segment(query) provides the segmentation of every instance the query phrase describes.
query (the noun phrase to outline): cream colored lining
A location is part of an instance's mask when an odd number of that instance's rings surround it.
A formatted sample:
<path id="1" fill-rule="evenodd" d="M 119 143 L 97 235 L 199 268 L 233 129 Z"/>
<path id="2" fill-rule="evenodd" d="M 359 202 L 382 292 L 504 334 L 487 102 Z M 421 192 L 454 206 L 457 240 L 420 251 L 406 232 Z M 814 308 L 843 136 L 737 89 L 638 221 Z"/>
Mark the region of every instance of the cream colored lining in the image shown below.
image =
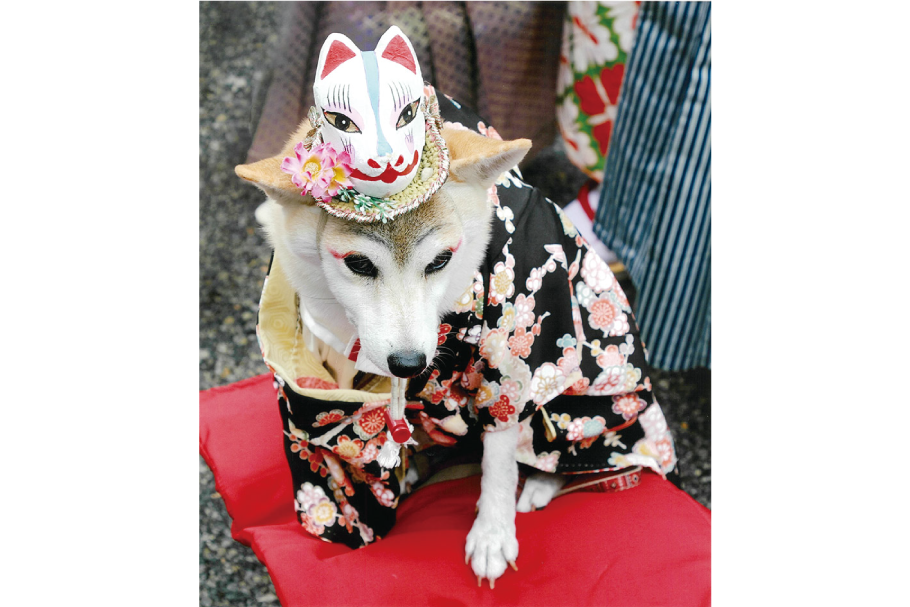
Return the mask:
<path id="1" fill-rule="evenodd" d="M 288 282 L 276 251 L 264 288 L 260 304 L 258 334 L 265 361 L 286 383 L 296 393 L 313 398 L 329 401 L 374 402 L 390 398 L 391 385 L 388 377 L 368 376 L 362 390 L 350 388 L 357 373 L 353 362 L 308 331 L 300 320 L 296 294 Z M 337 389 L 300 388 L 296 379 L 311 377 L 339 385 Z"/>

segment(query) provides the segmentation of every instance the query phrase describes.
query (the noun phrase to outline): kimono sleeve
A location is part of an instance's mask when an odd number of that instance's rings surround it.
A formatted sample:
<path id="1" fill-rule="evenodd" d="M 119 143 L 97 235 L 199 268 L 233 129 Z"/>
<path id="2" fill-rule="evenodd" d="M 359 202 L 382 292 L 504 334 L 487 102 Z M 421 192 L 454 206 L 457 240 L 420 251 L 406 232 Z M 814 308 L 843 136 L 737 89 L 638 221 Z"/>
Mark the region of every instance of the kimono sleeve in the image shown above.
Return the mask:
<path id="1" fill-rule="evenodd" d="M 560 395 L 608 395 L 639 391 L 646 363 L 629 304 L 607 264 L 591 250 L 563 212 L 536 189 L 523 189 L 505 196 L 501 187 L 495 231 L 503 233 L 499 243 L 494 236 L 488 263 L 488 280 L 479 353 L 484 362 L 483 379 L 475 400 L 476 412 L 486 430 L 502 430 L 523 420 Z"/>

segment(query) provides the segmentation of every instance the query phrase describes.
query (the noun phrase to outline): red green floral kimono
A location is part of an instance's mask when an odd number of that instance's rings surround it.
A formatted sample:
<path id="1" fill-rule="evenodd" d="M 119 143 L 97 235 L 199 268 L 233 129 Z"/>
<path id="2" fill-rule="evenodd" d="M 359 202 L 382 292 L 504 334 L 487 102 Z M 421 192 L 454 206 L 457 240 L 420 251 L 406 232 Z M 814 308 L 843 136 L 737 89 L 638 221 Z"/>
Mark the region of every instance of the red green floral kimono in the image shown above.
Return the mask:
<path id="1" fill-rule="evenodd" d="M 488 193 L 495 207 L 493 236 L 484 264 L 439 329 L 439 363 L 430 371 L 409 381 L 407 414 L 418 442 L 397 470 L 384 470 L 375 459 L 387 437 L 383 409 L 389 404 L 390 379 L 361 373 L 354 378 L 354 389 L 339 389 L 335 376 L 343 365 L 354 365 L 337 352 L 324 363 L 306 345 L 314 343 L 299 318 L 296 299 L 282 272 L 279 259 L 274 259 L 264 288 L 257 331 L 267 364 L 273 370 L 284 427 L 285 447 L 294 483 L 295 506 L 302 527 L 320 538 L 359 547 L 386 535 L 393 525 L 402 486 L 425 477 L 445 462 L 480 454 L 480 433 L 521 425 L 516 460 L 533 469 L 570 475 L 645 466 L 665 475 L 677 463 L 673 443 L 663 415 L 653 396 L 646 356 L 628 301 L 606 263 L 591 250 L 560 209 L 509 171 Z M 455 102 L 440 96 L 440 110 L 449 127 L 469 128 L 498 139 L 497 133 Z"/>
<path id="2" fill-rule="evenodd" d="M 619 97 L 625 68 L 635 35 L 635 23 L 639 10 L 638 3 L 607 1 L 596 2 L 571 0 L 567 4 L 562 33 L 562 44 L 557 84 L 557 120 L 569 160 L 597 182 L 602 182 L 611 135 L 618 112 Z"/>

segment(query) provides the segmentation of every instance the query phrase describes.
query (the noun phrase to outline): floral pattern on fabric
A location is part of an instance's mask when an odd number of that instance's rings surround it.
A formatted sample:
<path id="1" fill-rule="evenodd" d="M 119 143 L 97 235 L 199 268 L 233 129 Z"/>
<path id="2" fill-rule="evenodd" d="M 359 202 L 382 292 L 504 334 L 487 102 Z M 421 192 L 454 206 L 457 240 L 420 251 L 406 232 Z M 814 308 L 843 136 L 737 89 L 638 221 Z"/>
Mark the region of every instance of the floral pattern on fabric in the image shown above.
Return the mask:
<path id="1" fill-rule="evenodd" d="M 408 381 L 406 417 L 415 428 L 418 445 L 406 448 L 408 455 L 433 454 L 435 462 L 478 439 L 481 432 L 493 432 L 520 425 L 516 461 L 542 471 L 575 474 L 646 466 L 664 475 L 676 465 L 676 455 L 666 421 L 652 393 L 647 362 L 628 300 L 605 262 L 593 252 L 559 208 L 518 178 L 516 170 L 506 172 L 490 190 L 489 199 L 494 208 L 493 233 L 487 257 L 440 326 L 438 348 L 447 354 L 425 373 Z M 275 385 L 284 426 L 285 450 L 294 481 L 295 507 L 302 528 L 322 539 L 359 547 L 386 535 L 392 527 L 410 457 L 402 457 L 402 468 L 389 471 L 375 461 L 387 437 L 384 412 L 389 400 L 368 403 L 321 400 L 293 391 L 277 373 Z M 442 96 L 439 105 L 447 122 L 496 137 L 495 130 Z"/>
<path id="2" fill-rule="evenodd" d="M 605 161 L 613 125 L 616 119 L 619 95 L 626 62 L 632 45 L 635 21 L 638 11 L 638 3 L 570 1 L 563 26 L 562 45 L 557 85 L 557 119 L 566 147 L 567 156 L 577 166 L 596 181 L 602 181 Z"/>

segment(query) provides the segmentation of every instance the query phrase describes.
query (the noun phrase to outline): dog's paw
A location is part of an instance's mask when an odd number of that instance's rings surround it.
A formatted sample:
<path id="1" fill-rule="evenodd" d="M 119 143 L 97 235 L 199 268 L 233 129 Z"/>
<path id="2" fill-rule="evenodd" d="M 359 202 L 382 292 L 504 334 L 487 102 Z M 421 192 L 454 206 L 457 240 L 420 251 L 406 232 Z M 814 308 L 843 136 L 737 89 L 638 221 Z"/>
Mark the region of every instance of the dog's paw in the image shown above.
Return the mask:
<path id="1" fill-rule="evenodd" d="M 472 569 L 477 576 L 479 586 L 484 578 L 489 579 L 491 588 L 495 588 L 495 582 L 505 571 L 506 567 L 510 565 L 517 570 L 515 563 L 518 556 L 518 546 L 514 522 L 500 522 L 477 518 L 466 540 L 466 562 L 470 561 Z"/>
<path id="2" fill-rule="evenodd" d="M 557 492 L 565 485 L 566 480 L 562 475 L 544 472 L 538 472 L 527 478 L 516 508 L 517 512 L 529 512 L 533 510 L 541 509 L 548 505 Z"/>

